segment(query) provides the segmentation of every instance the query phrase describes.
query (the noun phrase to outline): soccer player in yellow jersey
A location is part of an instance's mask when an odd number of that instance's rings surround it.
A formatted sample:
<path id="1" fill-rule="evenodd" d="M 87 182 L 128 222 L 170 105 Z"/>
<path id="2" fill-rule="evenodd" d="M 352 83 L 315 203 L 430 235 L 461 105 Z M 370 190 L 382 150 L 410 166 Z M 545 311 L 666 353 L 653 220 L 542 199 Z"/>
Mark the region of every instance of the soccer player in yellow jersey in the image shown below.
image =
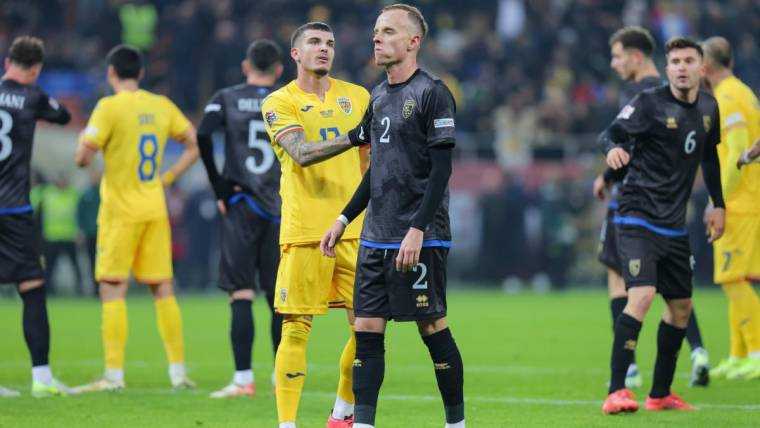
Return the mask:
<path id="1" fill-rule="evenodd" d="M 733 59 L 729 42 L 721 37 L 711 37 L 702 44 L 705 54 L 705 77 L 719 104 L 722 143 L 718 147 L 721 169 L 721 179 L 727 212 L 724 237 L 714 243 L 714 281 L 721 285 L 729 301 L 730 347 L 730 356 L 710 373 L 715 376 L 733 378 L 760 378 L 760 300 L 751 283 L 760 281 L 760 164 L 749 164 L 741 169 L 737 168 L 743 155 L 760 136 L 760 105 L 752 90 L 732 74 Z"/>
<path id="2" fill-rule="evenodd" d="M 299 27 L 291 37 L 291 56 L 297 64 L 297 79 L 271 94 L 263 101 L 262 114 L 282 171 L 281 180 L 282 213 L 280 239 L 281 255 L 275 290 L 275 309 L 284 315 L 281 342 L 276 353 L 275 366 L 276 401 L 281 428 L 295 428 L 298 405 L 306 374 L 306 347 L 314 315 L 325 314 L 329 308 L 346 307 L 349 324 L 353 324 L 353 289 L 361 222 L 356 222 L 346 230 L 346 238 L 336 248 L 337 258 L 329 258 L 322 255 L 318 246 L 323 232 L 334 222 L 362 179 L 361 161 L 362 151 L 351 147 L 358 144 L 358 126 L 369 103 L 369 94 L 364 88 L 329 76 L 334 54 L 334 35 L 328 24 L 313 22 Z M 340 376 L 336 402 L 327 427 L 350 427 L 353 415 L 352 368 L 356 347 L 353 332 L 349 330 L 350 336 L 340 359 Z"/>
<path id="3" fill-rule="evenodd" d="M 108 53 L 108 82 L 116 94 L 101 99 L 92 113 L 88 125 L 81 135 L 75 158 L 77 165 L 83 167 L 89 165 L 98 151 L 102 151 L 105 165 L 100 189 L 101 199 L 98 222 L 96 273 L 102 304 L 102 332 L 105 360 L 105 375 L 102 379 L 79 388 L 80 392 L 118 390 L 124 387 L 124 356 L 127 334 L 127 318 L 125 300 L 130 270 L 138 282 L 149 285 L 154 298 L 158 326 L 168 359 L 171 384 L 175 388 L 193 387 L 185 372 L 181 315 L 173 292 L 171 241 L 164 189 L 185 172 L 198 157 L 195 129 L 176 106 L 167 98 L 140 89 L 138 83 L 143 74 L 142 55 L 134 48 L 121 44 Z M 175 165 L 160 175 L 163 151 L 169 137 L 184 144 L 184 151 Z"/>

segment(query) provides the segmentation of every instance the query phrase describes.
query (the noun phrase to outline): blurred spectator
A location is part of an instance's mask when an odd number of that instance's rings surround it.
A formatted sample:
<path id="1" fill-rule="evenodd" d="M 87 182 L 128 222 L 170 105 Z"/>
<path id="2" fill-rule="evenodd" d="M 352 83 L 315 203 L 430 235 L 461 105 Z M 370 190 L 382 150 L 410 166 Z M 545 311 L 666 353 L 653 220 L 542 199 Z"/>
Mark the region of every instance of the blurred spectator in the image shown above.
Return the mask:
<path id="1" fill-rule="evenodd" d="M 127 2 L 119 7 L 119 15 L 122 28 L 122 42 L 138 48 L 144 51 L 148 51 L 153 45 L 155 41 L 155 32 L 158 21 L 158 14 L 155 6 L 149 0 L 136 0 Z"/>
<path id="2" fill-rule="evenodd" d="M 97 246 L 97 220 L 100 201 L 99 186 L 101 175 L 99 171 L 92 168 L 89 172 L 89 182 L 87 187 L 81 195 L 77 205 L 77 221 L 79 229 L 84 239 L 84 243 L 87 253 L 89 265 L 89 274 L 92 280 L 94 295 L 98 296 L 98 284 L 95 278 L 95 265 Z"/>
<path id="3" fill-rule="evenodd" d="M 75 289 L 77 294 L 82 296 L 84 291 L 81 272 L 78 260 L 77 240 L 79 235 L 79 231 L 77 223 L 77 206 L 79 198 L 79 193 L 69 182 L 65 175 L 60 174 L 53 184 L 44 185 L 40 190 L 39 197 L 39 208 L 42 218 L 42 234 L 44 241 L 43 252 L 46 262 L 46 286 L 51 294 L 55 294 L 57 286 L 54 280 L 58 259 L 62 255 L 68 258 L 76 276 Z"/>

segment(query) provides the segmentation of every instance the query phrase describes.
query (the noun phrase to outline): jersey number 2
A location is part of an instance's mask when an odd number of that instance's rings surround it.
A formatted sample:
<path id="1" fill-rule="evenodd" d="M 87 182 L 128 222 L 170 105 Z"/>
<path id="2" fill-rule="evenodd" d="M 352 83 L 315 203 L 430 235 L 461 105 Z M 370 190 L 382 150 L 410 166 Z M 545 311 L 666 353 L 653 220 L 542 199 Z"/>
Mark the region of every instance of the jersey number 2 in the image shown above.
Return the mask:
<path id="1" fill-rule="evenodd" d="M 257 163 L 256 157 L 252 155 L 248 156 L 245 161 L 245 165 L 250 172 L 257 175 L 265 173 L 271 168 L 274 162 L 274 153 L 268 141 L 257 136 L 260 134 L 267 134 L 263 120 L 250 120 L 249 127 L 248 147 L 252 150 L 257 150 L 261 152 L 261 162 Z"/>
<path id="2" fill-rule="evenodd" d="M 10 156 L 12 149 L 12 141 L 9 135 L 13 125 L 13 119 L 11 115 L 7 112 L 3 110 L 0 110 L 0 162 L 6 159 Z"/>

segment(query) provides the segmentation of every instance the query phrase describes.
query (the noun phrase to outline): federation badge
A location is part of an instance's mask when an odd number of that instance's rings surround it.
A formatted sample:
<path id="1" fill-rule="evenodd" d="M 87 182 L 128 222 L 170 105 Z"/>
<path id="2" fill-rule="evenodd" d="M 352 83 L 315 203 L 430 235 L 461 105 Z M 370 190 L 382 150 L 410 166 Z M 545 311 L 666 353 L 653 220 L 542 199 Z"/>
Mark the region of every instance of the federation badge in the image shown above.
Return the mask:
<path id="1" fill-rule="evenodd" d="M 629 271 L 631 275 L 635 277 L 639 275 L 641 266 L 641 260 L 639 259 L 633 259 L 629 261 Z"/>
<path id="2" fill-rule="evenodd" d="M 267 123 L 270 128 L 274 125 L 273 124 L 277 121 L 277 116 L 275 112 L 273 111 L 267 111 L 264 116 Z"/>
<path id="3" fill-rule="evenodd" d="M 347 115 L 349 115 L 352 111 L 352 105 L 351 100 L 347 97 L 337 97 L 337 102 L 342 111 Z"/>
<path id="4" fill-rule="evenodd" d="M 674 117 L 667 117 L 666 125 L 668 129 L 677 129 L 678 127 L 676 120 Z"/>
<path id="5" fill-rule="evenodd" d="M 402 110 L 402 115 L 404 119 L 409 119 L 411 116 L 416 106 L 415 100 L 409 99 L 404 102 Z"/>
<path id="6" fill-rule="evenodd" d="M 711 117 L 707 115 L 704 115 L 703 118 L 703 124 L 705 132 L 709 132 L 711 128 Z"/>

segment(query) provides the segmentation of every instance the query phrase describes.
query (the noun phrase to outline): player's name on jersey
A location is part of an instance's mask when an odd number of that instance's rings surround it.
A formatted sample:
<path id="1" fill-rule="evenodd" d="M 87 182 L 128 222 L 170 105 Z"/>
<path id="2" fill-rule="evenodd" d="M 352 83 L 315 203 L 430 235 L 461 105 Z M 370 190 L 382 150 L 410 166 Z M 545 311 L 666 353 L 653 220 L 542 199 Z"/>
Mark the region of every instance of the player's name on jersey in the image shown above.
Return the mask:
<path id="1" fill-rule="evenodd" d="M 261 105 L 261 100 L 257 98 L 240 98 L 237 103 L 237 107 L 239 111 L 256 112 L 261 110 L 260 103 Z"/>
<path id="2" fill-rule="evenodd" d="M 22 95 L 15 94 L 11 94 L 0 92 L 0 107 L 4 107 L 18 109 L 23 109 L 26 97 Z"/>

